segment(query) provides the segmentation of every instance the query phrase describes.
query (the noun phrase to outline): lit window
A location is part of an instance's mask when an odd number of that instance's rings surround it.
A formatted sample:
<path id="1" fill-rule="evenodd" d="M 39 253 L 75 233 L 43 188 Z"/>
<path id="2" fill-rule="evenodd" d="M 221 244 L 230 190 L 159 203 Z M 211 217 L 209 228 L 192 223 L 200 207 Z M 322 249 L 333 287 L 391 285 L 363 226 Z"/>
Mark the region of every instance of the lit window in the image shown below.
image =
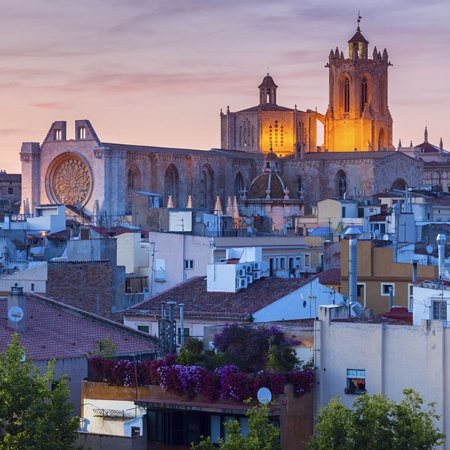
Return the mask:
<path id="1" fill-rule="evenodd" d="M 432 303 L 432 320 L 447 320 L 447 301 L 435 300 Z"/>
<path id="2" fill-rule="evenodd" d="M 86 139 L 86 129 L 83 125 L 81 128 L 80 126 L 78 130 L 79 134 L 79 139 Z"/>
<path id="3" fill-rule="evenodd" d="M 55 129 L 54 132 L 54 139 L 57 140 L 61 140 L 62 138 L 62 133 L 61 129 Z"/>
<path id="4" fill-rule="evenodd" d="M 365 370 L 355 369 L 347 369 L 347 382 L 345 392 L 347 394 L 362 394 L 366 391 L 365 374 Z"/>
<path id="5" fill-rule="evenodd" d="M 185 259 L 187 260 L 184 260 L 184 267 L 185 269 L 189 269 L 190 270 L 194 268 L 194 260 L 189 259 Z"/>

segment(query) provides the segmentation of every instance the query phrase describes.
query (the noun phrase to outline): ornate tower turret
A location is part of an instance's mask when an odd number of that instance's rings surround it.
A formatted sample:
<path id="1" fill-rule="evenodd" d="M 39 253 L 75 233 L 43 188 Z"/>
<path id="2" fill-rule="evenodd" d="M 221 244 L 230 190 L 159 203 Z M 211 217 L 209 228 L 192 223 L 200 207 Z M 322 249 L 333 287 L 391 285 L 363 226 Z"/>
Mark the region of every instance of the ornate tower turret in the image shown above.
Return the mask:
<path id="1" fill-rule="evenodd" d="M 274 82 L 272 77 L 268 73 L 264 78 L 262 82 L 259 86 L 260 96 L 260 105 L 271 104 L 276 105 L 276 91 L 278 86 Z"/>
<path id="2" fill-rule="evenodd" d="M 392 143 L 393 123 L 388 106 L 388 68 L 391 64 L 388 59 L 388 54 L 385 49 L 382 54 L 374 48 L 372 60 L 368 56 L 368 42 L 362 33 L 360 27 L 361 16 L 358 16 L 358 24 L 356 32 L 348 42 L 348 58 L 344 58 L 344 54 L 337 49 L 330 52 L 329 61 L 326 66 L 329 70 L 329 104 L 326 116 L 325 133 L 325 148 L 332 152 L 355 151 L 371 151 L 394 150 Z"/>

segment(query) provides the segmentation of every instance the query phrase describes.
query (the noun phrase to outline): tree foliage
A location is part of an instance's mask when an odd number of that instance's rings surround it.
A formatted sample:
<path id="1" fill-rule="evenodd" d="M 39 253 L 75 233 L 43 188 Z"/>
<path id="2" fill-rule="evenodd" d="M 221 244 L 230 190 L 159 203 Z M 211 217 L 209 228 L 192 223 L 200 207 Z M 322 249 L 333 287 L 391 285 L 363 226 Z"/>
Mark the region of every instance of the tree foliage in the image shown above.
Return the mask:
<path id="1" fill-rule="evenodd" d="M 55 382 L 54 362 L 48 364 L 47 372 L 42 376 L 39 371 L 29 359 L 25 359 L 25 348 L 20 346 L 19 337 L 15 334 L 9 347 L 4 354 L 0 356 L 0 448 L 6 450 L 37 450 L 41 449 L 52 450 L 66 450 L 74 448 L 74 444 L 77 439 L 77 431 L 79 423 L 79 417 L 72 417 L 73 405 L 68 403 L 69 393 L 65 377 Z"/>
<path id="2" fill-rule="evenodd" d="M 337 397 L 331 400 L 327 406 L 321 409 L 318 416 L 314 434 L 309 443 L 308 448 L 314 450 L 355 450 L 363 448 L 369 450 L 400 450 L 415 449 L 428 450 L 442 444 L 445 436 L 440 432 L 436 425 L 440 419 L 435 410 L 435 405 L 431 403 L 425 406 L 427 410 L 423 410 L 424 402 L 421 396 L 415 391 L 411 389 L 404 389 L 404 397 L 400 403 L 396 403 L 382 394 L 369 395 L 363 394 L 354 402 L 352 408 L 343 405 L 341 398 Z"/>
<path id="3" fill-rule="evenodd" d="M 222 439 L 219 442 L 218 447 L 214 445 L 209 437 L 201 441 L 196 447 L 191 448 L 207 450 L 244 450 L 281 450 L 279 435 L 280 431 L 279 428 L 272 424 L 269 419 L 269 409 L 267 405 L 261 405 L 249 410 L 246 415 L 249 417 L 248 426 L 249 432 L 245 437 L 241 435 L 240 423 L 236 420 L 232 420 L 224 423 L 226 430 L 226 440 Z"/>
<path id="4" fill-rule="evenodd" d="M 234 324 L 224 326 L 221 333 L 214 335 L 213 344 L 218 354 L 222 354 L 226 364 L 234 364 L 239 367 L 242 371 L 249 372 L 256 372 L 266 369 L 277 371 L 293 371 L 300 362 L 296 356 L 292 347 L 299 342 L 286 338 L 280 328 L 274 326 L 268 327 L 245 326 Z"/>

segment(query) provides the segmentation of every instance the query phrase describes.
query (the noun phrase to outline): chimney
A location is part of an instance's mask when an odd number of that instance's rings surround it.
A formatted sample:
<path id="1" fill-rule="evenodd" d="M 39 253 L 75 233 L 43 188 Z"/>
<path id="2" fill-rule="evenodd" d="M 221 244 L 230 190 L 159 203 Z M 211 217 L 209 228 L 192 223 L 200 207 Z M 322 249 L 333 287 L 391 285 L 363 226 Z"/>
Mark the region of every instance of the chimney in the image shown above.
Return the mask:
<path id="1" fill-rule="evenodd" d="M 7 306 L 8 310 L 8 327 L 14 329 L 18 332 L 26 332 L 26 299 L 23 293 L 23 288 L 16 286 L 11 287 L 11 292 L 8 298 Z"/>
<path id="2" fill-rule="evenodd" d="M 359 229 L 355 227 L 351 227 L 344 233 L 349 239 L 349 273 L 348 277 L 349 287 L 349 307 L 356 304 L 357 300 L 357 255 L 358 245 L 357 240 L 360 233 Z"/>
<path id="3" fill-rule="evenodd" d="M 438 246 L 438 271 L 439 279 L 442 279 L 444 269 L 445 253 L 446 236 L 443 234 L 438 234 L 436 239 Z"/>

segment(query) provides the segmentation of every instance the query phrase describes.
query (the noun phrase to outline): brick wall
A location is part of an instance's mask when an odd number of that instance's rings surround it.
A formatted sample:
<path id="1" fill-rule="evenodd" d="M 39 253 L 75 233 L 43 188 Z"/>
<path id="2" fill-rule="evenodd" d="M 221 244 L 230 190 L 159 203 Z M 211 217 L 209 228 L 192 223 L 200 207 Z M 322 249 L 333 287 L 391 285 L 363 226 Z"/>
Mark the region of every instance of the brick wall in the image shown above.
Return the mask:
<path id="1" fill-rule="evenodd" d="M 116 313 L 112 313 L 112 308 L 115 303 L 113 291 L 113 270 L 110 261 L 62 262 L 55 262 L 49 261 L 48 267 L 47 296 L 59 301 L 106 318 L 121 322 L 121 314 Z"/>

